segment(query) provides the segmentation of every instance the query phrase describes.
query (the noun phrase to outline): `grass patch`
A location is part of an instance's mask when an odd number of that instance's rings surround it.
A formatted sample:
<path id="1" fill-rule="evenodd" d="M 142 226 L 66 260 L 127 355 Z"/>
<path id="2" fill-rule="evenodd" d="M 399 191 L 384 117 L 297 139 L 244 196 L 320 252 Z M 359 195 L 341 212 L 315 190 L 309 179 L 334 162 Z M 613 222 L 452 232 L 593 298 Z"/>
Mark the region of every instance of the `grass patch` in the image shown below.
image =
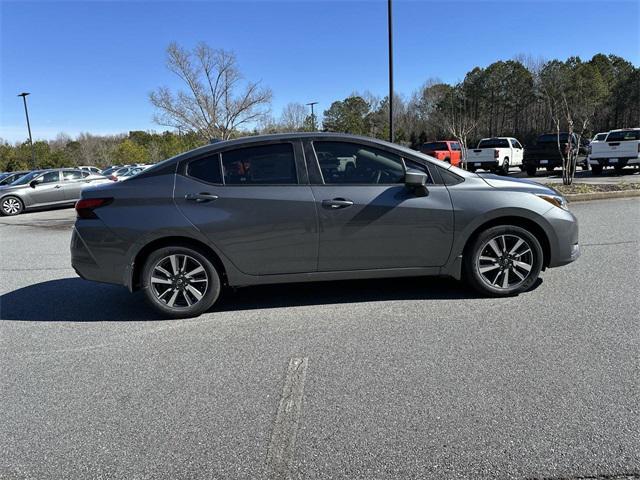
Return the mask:
<path id="1" fill-rule="evenodd" d="M 615 184 L 600 184 L 578 183 L 574 183 L 570 185 L 556 184 L 546 184 L 546 186 L 553 188 L 564 195 L 571 194 L 579 194 L 603 192 L 628 191 L 631 190 L 640 190 L 640 183 L 619 182 Z"/>

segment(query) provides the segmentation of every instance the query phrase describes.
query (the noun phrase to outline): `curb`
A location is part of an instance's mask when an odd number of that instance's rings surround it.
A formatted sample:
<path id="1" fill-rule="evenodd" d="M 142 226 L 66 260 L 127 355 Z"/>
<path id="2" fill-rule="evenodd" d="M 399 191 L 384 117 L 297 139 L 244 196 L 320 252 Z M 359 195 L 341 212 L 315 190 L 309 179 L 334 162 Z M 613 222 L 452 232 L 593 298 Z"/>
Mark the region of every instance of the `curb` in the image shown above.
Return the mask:
<path id="1" fill-rule="evenodd" d="M 640 197 L 640 190 L 628 190 L 624 191 L 596 192 L 592 193 L 570 194 L 563 195 L 570 202 L 574 202 L 594 200 L 612 199 L 627 198 L 636 197 Z"/>

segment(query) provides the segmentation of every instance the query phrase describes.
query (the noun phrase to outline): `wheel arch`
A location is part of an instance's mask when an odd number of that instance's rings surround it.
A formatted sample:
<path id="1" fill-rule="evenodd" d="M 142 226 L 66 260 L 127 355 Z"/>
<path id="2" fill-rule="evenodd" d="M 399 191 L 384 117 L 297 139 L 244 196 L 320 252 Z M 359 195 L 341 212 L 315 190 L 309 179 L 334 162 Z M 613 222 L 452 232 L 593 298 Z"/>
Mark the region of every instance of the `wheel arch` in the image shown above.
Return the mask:
<path id="1" fill-rule="evenodd" d="M 214 265 L 220 275 L 221 283 L 225 286 L 228 282 L 226 269 L 219 255 L 208 245 L 198 240 L 189 237 L 179 236 L 166 236 L 151 241 L 143 246 L 137 253 L 134 258 L 131 272 L 130 285 L 130 289 L 133 291 L 140 289 L 140 277 L 146 260 L 151 253 L 160 248 L 172 246 L 177 246 L 195 249 L 207 257 Z"/>
<path id="2" fill-rule="evenodd" d="M 473 243 L 480 233 L 489 228 L 501 225 L 511 225 L 523 228 L 535 236 L 540 243 L 543 253 L 543 269 L 547 268 L 549 264 L 551 255 L 551 244 L 547 233 L 543 227 L 532 219 L 518 216 L 510 215 L 512 216 L 502 216 L 490 219 L 476 227 L 466 239 L 462 252 L 463 257 L 467 254 Z"/>

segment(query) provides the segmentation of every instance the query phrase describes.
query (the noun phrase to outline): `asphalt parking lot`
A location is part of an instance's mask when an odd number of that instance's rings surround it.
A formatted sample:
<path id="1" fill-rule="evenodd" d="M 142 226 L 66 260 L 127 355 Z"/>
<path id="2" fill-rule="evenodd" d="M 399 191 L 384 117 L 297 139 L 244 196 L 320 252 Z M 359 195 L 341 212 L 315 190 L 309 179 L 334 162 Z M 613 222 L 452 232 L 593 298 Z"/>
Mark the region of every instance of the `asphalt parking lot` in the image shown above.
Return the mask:
<path id="1" fill-rule="evenodd" d="M 482 299 L 458 282 L 435 279 L 404 279 L 254 287 L 227 293 L 215 310 L 194 320 L 159 320 L 138 294 L 130 295 L 124 288 L 82 281 L 70 269 L 68 248 L 74 210 L 67 209 L 0 218 L 1 259 L 0 302 L 0 478 L 246 479 L 267 478 L 474 478 L 640 478 L 640 198 L 571 204 L 581 226 L 582 258 L 567 267 L 545 271 L 536 289 L 515 298 Z"/>

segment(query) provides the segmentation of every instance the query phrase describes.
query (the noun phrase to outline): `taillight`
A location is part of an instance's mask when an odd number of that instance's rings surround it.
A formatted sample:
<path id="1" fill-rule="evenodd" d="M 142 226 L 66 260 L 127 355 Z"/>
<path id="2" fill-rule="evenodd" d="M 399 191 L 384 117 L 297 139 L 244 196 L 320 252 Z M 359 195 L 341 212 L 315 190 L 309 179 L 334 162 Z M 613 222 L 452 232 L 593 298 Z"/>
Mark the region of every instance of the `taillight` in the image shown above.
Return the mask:
<path id="1" fill-rule="evenodd" d="M 94 211 L 96 209 L 103 206 L 110 204 L 113 200 L 113 198 L 91 198 L 87 199 L 82 199 L 75 203 L 75 209 L 77 213 L 77 218 L 90 219 L 94 219 L 98 218 Z"/>
<path id="2" fill-rule="evenodd" d="M 499 158 L 499 150 L 495 149 L 497 150 L 494 150 L 494 158 L 497 159 Z"/>

